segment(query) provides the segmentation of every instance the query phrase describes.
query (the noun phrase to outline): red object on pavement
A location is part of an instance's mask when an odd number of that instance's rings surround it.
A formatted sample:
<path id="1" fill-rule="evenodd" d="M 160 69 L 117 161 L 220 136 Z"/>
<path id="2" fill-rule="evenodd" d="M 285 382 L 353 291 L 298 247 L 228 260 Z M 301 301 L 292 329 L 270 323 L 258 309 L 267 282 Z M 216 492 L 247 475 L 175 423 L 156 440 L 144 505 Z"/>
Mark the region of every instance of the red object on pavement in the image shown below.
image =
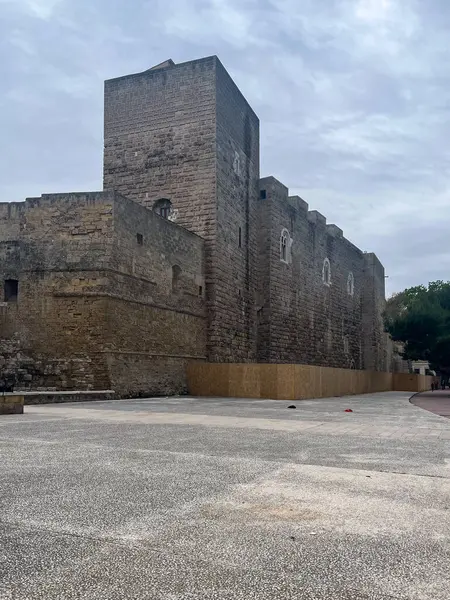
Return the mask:
<path id="1" fill-rule="evenodd" d="M 345 409 L 344 413 L 345 412 L 350 413 L 354 411 L 351 409 Z"/>

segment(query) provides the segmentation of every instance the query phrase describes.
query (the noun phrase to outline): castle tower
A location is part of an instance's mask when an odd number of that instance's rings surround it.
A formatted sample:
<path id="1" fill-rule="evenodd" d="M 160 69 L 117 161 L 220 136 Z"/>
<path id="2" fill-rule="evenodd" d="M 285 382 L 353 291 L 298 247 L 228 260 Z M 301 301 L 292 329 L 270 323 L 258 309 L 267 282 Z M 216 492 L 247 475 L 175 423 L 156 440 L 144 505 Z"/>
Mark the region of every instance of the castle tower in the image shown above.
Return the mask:
<path id="1" fill-rule="evenodd" d="M 205 238 L 205 270 L 209 360 L 241 362 L 254 359 L 256 355 L 255 275 L 256 255 L 256 212 L 258 196 L 259 162 L 259 120 L 218 59 L 214 56 L 177 65 L 169 60 L 145 72 L 110 80 L 105 83 L 105 105 L 104 190 L 115 190 Z"/>

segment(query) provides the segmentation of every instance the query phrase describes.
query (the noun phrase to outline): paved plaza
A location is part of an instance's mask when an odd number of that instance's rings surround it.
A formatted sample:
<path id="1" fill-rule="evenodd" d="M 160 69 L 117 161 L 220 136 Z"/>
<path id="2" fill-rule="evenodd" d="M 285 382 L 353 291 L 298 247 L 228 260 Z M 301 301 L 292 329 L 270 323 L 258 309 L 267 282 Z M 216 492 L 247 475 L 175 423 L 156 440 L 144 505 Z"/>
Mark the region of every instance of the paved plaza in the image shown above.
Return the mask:
<path id="1" fill-rule="evenodd" d="M 305 600 L 449 600 L 450 588 L 450 420 L 409 403 L 409 394 L 385 393 L 376 395 L 293 402 L 297 409 L 287 409 L 291 402 L 221 399 L 162 398 L 54 405 L 26 406 L 24 415 L 0 416 L 0 599 L 5 600 L 117 600 L 121 599 L 208 600 L 298 599 Z"/>

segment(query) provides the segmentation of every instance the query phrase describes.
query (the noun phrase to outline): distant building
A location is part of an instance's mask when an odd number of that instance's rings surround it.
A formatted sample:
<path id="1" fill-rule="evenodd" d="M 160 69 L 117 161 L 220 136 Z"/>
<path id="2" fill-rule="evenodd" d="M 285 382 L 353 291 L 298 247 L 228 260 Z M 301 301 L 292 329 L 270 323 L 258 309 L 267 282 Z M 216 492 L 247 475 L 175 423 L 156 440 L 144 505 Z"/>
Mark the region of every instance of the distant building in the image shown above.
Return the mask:
<path id="1" fill-rule="evenodd" d="M 428 361 L 417 361 L 405 360 L 402 356 L 404 345 L 400 342 L 391 342 L 392 352 L 391 370 L 394 372 L 398 372 L 413 373 L 423 375 L 435 375 L 436 373 L 430 369 L 430 365 Z"/>

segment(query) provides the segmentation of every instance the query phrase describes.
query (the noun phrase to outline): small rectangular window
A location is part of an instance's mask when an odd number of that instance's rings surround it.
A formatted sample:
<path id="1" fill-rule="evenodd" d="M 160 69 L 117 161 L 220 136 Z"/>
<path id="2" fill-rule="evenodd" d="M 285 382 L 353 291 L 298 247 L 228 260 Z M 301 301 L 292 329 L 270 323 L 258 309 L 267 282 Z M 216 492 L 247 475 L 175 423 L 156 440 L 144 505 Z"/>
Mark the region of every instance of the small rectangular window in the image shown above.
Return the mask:
<path id="1" fill-rule="evenodd" d="M 239 228 L 238 236 L 239 238 L 239 248 L 243 247 L 242 246 L 242 230 L 240 226 Z"/>
<path id="2" fill-rule="evenodd" d="M 343 339 L 344 351 L 345 354 L 348 354 L 349 352 L 349 340 L 348 336 L 345 335 Z"/>
<path id="3" fill-rule="evenodd" d="M 137 233 L 136 236 L 137 244 L 141 246 L 143 245 L 143 235 L 139 233 Z"/>
<path id="4" fill-rule="evenodd" d="M 203 290 L 202 286 L 199 286 L 198 291 L 198 295 L 201 297 L 203 294 Z"/>
<path id="5" fill-rule="evenodd" d="M 266 199 L 266 190 L 260 190 L 260 199 Z"/>
<path id="6" fill-rule="evenodd" d="M 4 302 L 17 302 L 18 294 L 18 280 L 9 279 L 4 281 Z"/>

